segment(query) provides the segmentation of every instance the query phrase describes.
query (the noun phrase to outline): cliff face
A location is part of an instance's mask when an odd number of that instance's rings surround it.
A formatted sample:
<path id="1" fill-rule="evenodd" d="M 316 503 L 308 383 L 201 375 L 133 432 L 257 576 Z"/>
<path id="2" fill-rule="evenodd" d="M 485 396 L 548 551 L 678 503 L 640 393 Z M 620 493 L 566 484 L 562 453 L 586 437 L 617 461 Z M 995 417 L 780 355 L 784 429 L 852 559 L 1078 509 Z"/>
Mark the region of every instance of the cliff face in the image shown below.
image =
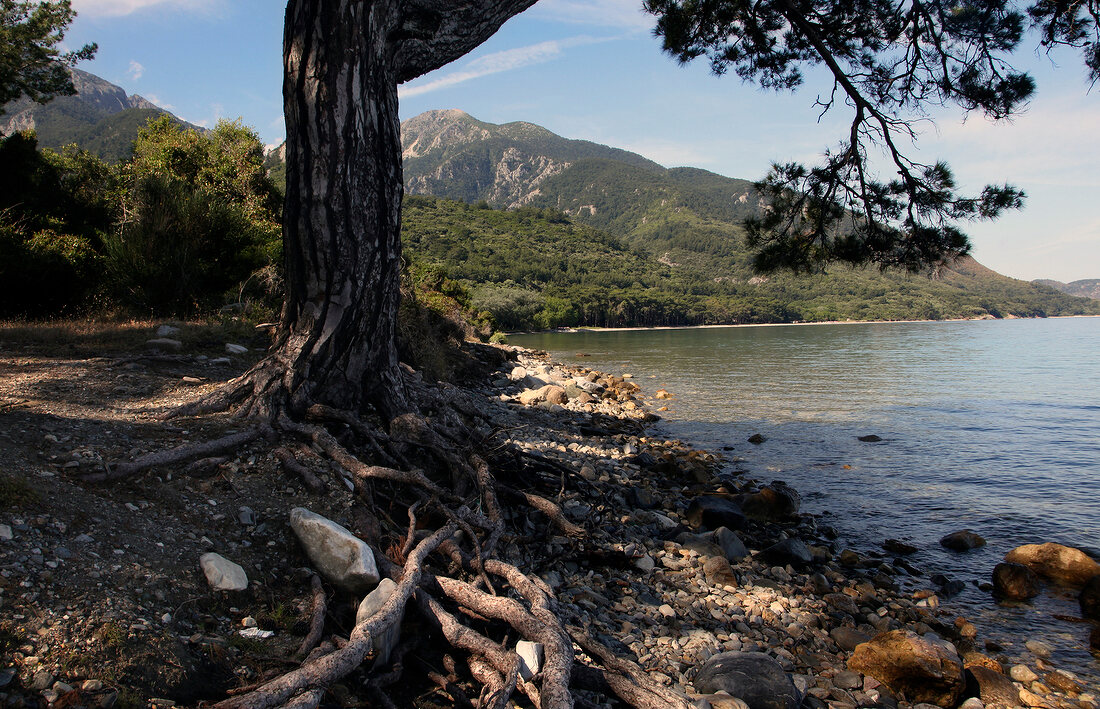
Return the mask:
<path id="1" fill-rule="evenodd" d="M 129 109 L 161 109 L 139 95 L 130 96 L 124 89 L 90 73 L 75 68 L 70 70 L 77 95 L 59 97 L 46 104 L 39 104 L 24 97 L 5 106 L 5 113 L 0 119 L 0 132 L 6 135 L 16 131 L 36 129 L 43 118 L 62 112 L 71 116 L 83 118 L 87 122 L 93 122 Z"/>
<path id="2" fill-rule="evenodd" d="M 1034 283 L 1051 287 L 1059 291 L 1070 295 L 1100 300 L 1100 279 L 1084 279 L 1066 283 L 1054 280 L 1046 279 L 1033 280 Z"/>

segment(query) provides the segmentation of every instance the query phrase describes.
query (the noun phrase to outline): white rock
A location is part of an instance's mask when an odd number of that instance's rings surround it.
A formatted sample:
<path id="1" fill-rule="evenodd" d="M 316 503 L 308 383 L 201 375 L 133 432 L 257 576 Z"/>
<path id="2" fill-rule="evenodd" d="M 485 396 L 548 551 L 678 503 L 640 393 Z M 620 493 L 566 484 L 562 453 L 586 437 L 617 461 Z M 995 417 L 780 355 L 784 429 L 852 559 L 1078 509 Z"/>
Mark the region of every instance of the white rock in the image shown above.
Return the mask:
<path id="1" fill-rule="evenodd" d="M 528 681 L 540 671 L 544 653 L 544 648 L 542 644 L 524 640 L 517 643 L 516 651 L 520 659 L 519 673 L 524 681 Z"/>
<path id="2" fill-rule="evenodd" d="M 518 381 L 523 379 L 529 375 L 525 367 L 519 366 L 514 367 L 509 376 L 509 379 L 513 381 Z"/>
<path id="3" fill-rule="evenodd" d="M 169 325 L 161 325 L 156 332 L 157 338 L 163 338 L 172 336 L 177 334 L 180 332 L 180 328 Z"/>
<path id="4" fill-rule="evenodd" d="M 200 565 L 211 587 L 216 590 L 239 591 L 247 589 L 248 585 L 247 575 L 242 567 L 216 553 L 211 552 L 200 557 Z"/>
<path id="5" fill-rule="evenodd" d="M 167 338 L 157 338 L 146 341 L 146 345 L 151 348 L 177 351 L 183 348 L 182 342 L 178 340 Z"/>
<path id="6" fill-rule="evenodd" d="M 7 541 L 13 540 L 14 536 L 12 528 L 8 525 L 0 525 L 0 540 Z"/>
<path id="7" fill-rule="evenodd" d="M 253 639 L 265 639 L 274 636 L 274 631 L 260 629 L 257 627 L 251 627 L 240 630 L 239 633 L 242 637 Z"/>
<path id="8" fill-rule="evenodd" d="M 352 593 L 362 594 L 378 585 L 380 578 L 373 554 L 368 546 L 343 526 L 301 507 L 292 509 L 289 523 L 318 572 L 332 583 Z"/>
<path id="9" fill-rule="evenodd" d="M 396 583 L 387 577 L 379 582 L 378 586 L 365 597 L 359 606 L 356 617 L 356 625 L 362 624 L 381 609 L 384 604 L 388 601 L 397 587 Z M 372 638 L 372 643 L 375 653 L 375 664 L 384 666 L 400 639 L 400 628 L 403 618 L 403 612 L 393 625 Z"/>
<path id="10" fill-rule="evenodd" d="M 1012 680 L 1026 684 L 1037 680 L 1038 676 L 1028 667 L 1025 665 L 1019 664 L 1011 667 L 1009 674 Z"/>
<path id="11" fill-rule="evenodd" d="M 226 343 L 225 347 L 225 351 L 230 354 L 238 355 L 247 353 L 249 351 L 246 347 L 236 344 L 230 343 Z"/>

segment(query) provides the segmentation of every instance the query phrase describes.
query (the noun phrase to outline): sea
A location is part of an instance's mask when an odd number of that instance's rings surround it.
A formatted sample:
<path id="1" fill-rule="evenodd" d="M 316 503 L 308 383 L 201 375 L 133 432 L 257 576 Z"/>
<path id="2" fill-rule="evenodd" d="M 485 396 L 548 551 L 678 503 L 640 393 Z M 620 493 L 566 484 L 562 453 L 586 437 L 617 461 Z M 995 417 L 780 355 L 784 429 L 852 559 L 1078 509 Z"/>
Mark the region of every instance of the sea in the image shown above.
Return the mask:
<path id="1" fill-rule="evenodd" d="M 1034 638 L 1054 647 L 1053 666 L 1076 673 L 1087 686 L 1100 688 L 1100 658 L 1089 652 L 1090 623 L 1082 622 L 1075 591 L 1051 585 L 1031 603 L 998 603 L 977 585 L 989 582 L 994 567 L 1014 546 L 1051 541 L 1078 547 L 1100 557 L 1100 317 L 964 321 L 758 326 L 640 330 L 590 330 L 510 335 L 511 344 L 548 351 L 556 361 L 632 376 L 650 397 L 661 387 L 674 396 L 652 404 L 669 406 L 652 433 L 724 453 L 729 472 L 764 482 L 782 480 L 801 492 L 803 509 L 839 531 L 838 544 L 858 550 L 879 549 L 886 538 L 902 539 L 920 549 L 907 559 L 929 577 L 937 573 L 965 583 L 964 591 L 941 602 L 947 612 L 968 618 L 980 629 L 979 639 L 996 642 L 1011 662 L 1035 663 L 1023 643 Z M 987 540 L 986 546 L 961 554 L 938 544 L 945 534 L 970 528 Z M 767 439 L 759 445 L 747 442 L 756 433 Z"/>

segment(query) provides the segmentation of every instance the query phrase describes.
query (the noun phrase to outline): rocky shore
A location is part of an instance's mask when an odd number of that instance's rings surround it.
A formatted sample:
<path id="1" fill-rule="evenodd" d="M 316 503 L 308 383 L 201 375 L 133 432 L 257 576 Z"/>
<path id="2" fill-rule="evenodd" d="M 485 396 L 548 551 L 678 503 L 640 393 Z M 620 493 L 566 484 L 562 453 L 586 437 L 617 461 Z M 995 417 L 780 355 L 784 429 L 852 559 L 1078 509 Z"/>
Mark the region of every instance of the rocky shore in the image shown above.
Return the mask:
<path id="1" fill-rule="evenodd" d="M 672 393 L 643 392 L 630 377 L 556 365 L 531 352 L 502 347 L 495 371 L 465 387 L 496 429 L 487 433 L 498 446 L 513 446 L 562 481 L 557 505 L 582 534 L 547 533 L 547 519 L 508 508 L 507 561 L 540 577 L 555 592 L 559 614 L 698 707 L 767 709 L 883 707 L 1036 707 L 1098 709 L 1097 691 L 1051 664 L 1049 648 L 1032 640 L 1028 662 L 1013 664 L 971 621 L 943 614 L 937 584 L 906 562 L 904 548 L 850 549 L 837 547 L 836 531 L 801 511 L 798 492 L 779 482 L 749 480 L 726 472 L 719 455 L 648 435 L 646 425 Z M 153 422 L 149 409 L 191 399 L 245 366 L 241 359 L 180 354 L 167 358 L 52 360 L 0 350 L 0 460 L 4 461 L 0 510 L 0 705 L 90 707 L 196 705 L 255 682 L 286 664 L 307 632 L 312 593 L 302 568 L 310 564 L 291 525 L 313 513 L 358 533 L 371 523 L 356 512 L 351 486 L 338 469 L 312 466 L 326 490 L 315 494 L 270 451 L 250 443 L 211 470 L 160 470 L 129 486 L 93 487 L 73 482 L 69 474 L 204 435 L 224 434 L 234 425 L 225 419 L 195 430 Z M 447 706 L 447 694 L 418 687 L 410 696 L 393 697 L 398 706 Z M 353 625 L 360 597 L 336 590 L 331 614 Z M 332 687 L 325 702 L 356 707 L 364 702 L 355 683 Z M 589 706 L 617 706 L 599 694 L 580 693 Z M 529 670 L 538 672 L 538 648 L 523 646 Z M 213 554 L 235 565 L 212 575 Z"/>

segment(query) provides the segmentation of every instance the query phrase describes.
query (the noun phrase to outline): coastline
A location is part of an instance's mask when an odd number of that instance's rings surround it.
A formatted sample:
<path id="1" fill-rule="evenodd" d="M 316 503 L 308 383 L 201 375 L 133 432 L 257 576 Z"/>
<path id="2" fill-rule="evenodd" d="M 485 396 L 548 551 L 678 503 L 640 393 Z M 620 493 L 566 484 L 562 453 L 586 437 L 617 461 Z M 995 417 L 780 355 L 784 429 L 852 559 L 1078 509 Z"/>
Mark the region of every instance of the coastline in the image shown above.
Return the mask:
<path id="1" fill-rule="evenodd" d="M 991 317 L 924 320 L 856 320 L 777 323 L 757 323 L 671 326 L 635 327 L 624 327 L 620 328 L 591 326 L 571 327 L 543 330 L 507 331 L 504 335 L 533 335 L 547 333 L 618 332 L 647 331 L 729 329 L 837 325 L 881 325 L 935 323 L 959 323 L 1022 320 L 1088 319 L 1100 317 L 1100 315 L 1065 315 L 1027 318 L 1017 317 L 996 318 Z"/>
<path id="2" fill-rule="evenodd" d="M 782 691 L 794 691 L 805 709 L 916 706 L 915 688 L 906 699 L 850 664 L 857 647 L 884 632 L 943 637 L 959 694 L 964 665 L 1011 671 L 981 640 L 979 627 L 944 612 L 934 586 L 879 550 L 838 548 L 827 525 L 799 510 L 798 492 L 725 474 L 720 455 L 654 436 L 646 426 L 657 396 L 622 376 L 559 364 L 521 348 L 501 347 L 514 358 L 460 389 L 470 405 L 495 428 L 490 437 L 533 465 L 528 480 L 543 479 L 566 522 L 585 528 L 581 535 L 548 515 L 508 509 L 508 561 L 543 579 L 566 622 L 585 628 L 624 662 L 637 663 L 648 677 L 704 709 L 740 707 L 701 679 L 712 658 L 747 655 L 773 669 Z M 369 538 L 339 471 L 323 470 L 328 490 L 312 494 L 260 444 L 243 445 L 206 478 L 170 466 L 125 486 L 91 487 L 77 483 L 70 473 L 178 443 L 188 430 L 154 424 L 149 410 L 190 401 L 246 368 L 239 359 L 226 366 L 188 353 L 166 362 L 44 357 L 5 349 L 0 355 L 0 413 L 12 424 L 0 439 L 0 454 L 11 472 L 28 480 L 25 501 L 1 512 L 0 568 L 9 573 L 1 581 L 0 702 L 59 700 L 67 687 L 88 703 L 108 707 L 115 703 L 197 704 L 264 676 L 255 658 L 291 656 L 305 631 L 294 608 L 309 607 L 310 592 L 295 568 L 307 562 L 287 530 L 288 510 L 303 504 Z M 254 588 L 233 596 L 212 592 L 194 560 L 215 550 L 247 568 Z M 1017 688 L 1041 693 L 1050 707 L 1089 708 L 1048 684 L 1055 668 L 1037 654 L 1026 664 L 1035 677 Z M 741 512 L 712 519 L 694 506 L 705 499 L 740 499 Z M 250 620 L 275 636 L 243 642 L 239 635 Z M 221 431 L 235 424 L 217 417 L 198 425 Z"/>

